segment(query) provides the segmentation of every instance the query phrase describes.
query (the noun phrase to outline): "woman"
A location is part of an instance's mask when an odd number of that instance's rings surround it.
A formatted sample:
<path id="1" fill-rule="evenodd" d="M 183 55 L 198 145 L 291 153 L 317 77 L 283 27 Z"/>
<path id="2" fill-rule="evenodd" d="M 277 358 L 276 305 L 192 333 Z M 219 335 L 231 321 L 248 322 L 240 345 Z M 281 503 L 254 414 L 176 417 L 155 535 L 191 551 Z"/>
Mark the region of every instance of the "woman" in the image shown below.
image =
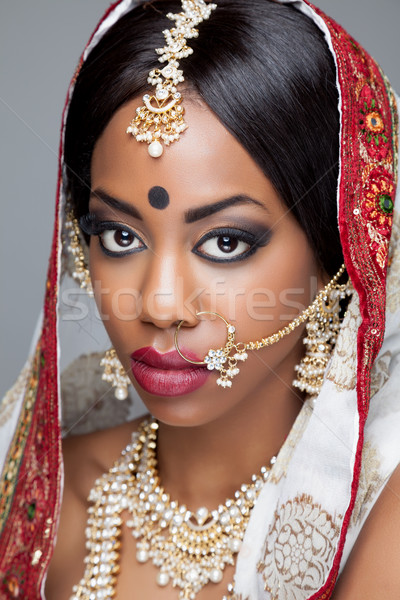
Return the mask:
<path id="1" fill-rule="evenodd" d="M 2 586 L 8 597 L 41 597 L 46 581 L 47 598 L 68 598 L 75 583 L 73 598 L 141 597 L 162 598 L 362 598 L 397 597 L 396 551 L 380 552 L 396 537 L 386 528 L 391 510 L 391 529 L 397 527 L 398 457 L 396 364 L 399 326 L 397 228 L 393 230 L 397 150 L 397 117 L 394 93 L 369 56 L 338 26 L 306 3 L 238 2 L 223 0 L 217 5 L 183 3 L 183 10 L 199 10 L 198 38 L 179 17 L 180 3 L 162 1 L 143 5 L 122 1 L 112 7 L 90 41 L 70 91 L 61 164 L 59 205 L 42 328 L 35 356 L 5 406 L 9 408 L 2 490 Z M 99 323 L 91 300 L 77 295 L 73 280 L 94 294 L 99 314 L 122 366 L 109 351 L 104 360 L 105 376 L 123 399 L 128 376 L 155 421 L 132 420 L 129 407 L 103 431 L 64 440 L 65 488 L 61 506 L 62 479 L 58 400 L 77 402 L 81 364 L 96 372 L 90 356 L 98 344 Z M 193 55 L 177 39 L 166 14 L 184 31 Z M 58 391 L 58 346 L 67 367 Z M 157 71 L 154 48 L 161 48 L 167 64 Z M 90 406 L 102 397 L 90 379 Z M 60 226 L 66 244 L 60 258 Z M 64 277 L 59 287 L 59 257 Z"/>

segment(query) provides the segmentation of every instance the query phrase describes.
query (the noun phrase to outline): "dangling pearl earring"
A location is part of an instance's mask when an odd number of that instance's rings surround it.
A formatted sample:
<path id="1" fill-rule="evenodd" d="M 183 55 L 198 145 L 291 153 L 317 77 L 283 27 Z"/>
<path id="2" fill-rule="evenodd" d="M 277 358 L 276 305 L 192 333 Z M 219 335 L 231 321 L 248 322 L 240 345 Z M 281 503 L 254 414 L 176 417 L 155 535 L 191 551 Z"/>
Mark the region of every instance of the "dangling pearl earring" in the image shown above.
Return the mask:
<path id="1" fill-rule="evenodd" d="M 87 266 L 85 256 L 81 242 L 81 233 L 78 221 L 74 215 L 72 208 L 67 206 L 66 212 L 65 229 L 67 238 L 66 242 L 68 252 L 73 256 L 74 264 L 74 270 L 72 273 L 72 277 L 79 285 L 81 289 L 85 289 L 90 297 L 93 297 L 93 290 L 89 270 Z"/>
<path id="2" fill-rule="evenodd" d="M 340 300 L 351 295 L 353 291 L 350 284 L 346 283 L 342 285 L 336 284 L 322 296 L 320 296 L 315 310 L 310 316 L 306 326 L 307 334 L 303 341 L 307 348 L 306 352 L 299 365 L 294 366 L 298 377 L 292 382 L 293 386 L 307 393 L 313 401 L 318 396 L 322 386 L 325 371 L 337 338 L 341 324 L 340 317 Z"/>
<path id="3" fill-rule="evenodd" d="M 117 356 L 115 349 L 113 348 L 106 351 L 105 355 L 99 364 L 104 367 L 104 372 L 101 379 L 113 385 L 111 386 L 116 388 L 114 394 L 117 399 L 123 401 L 128 397 L 128 386 L 131 382 L 120 362 Z"/>

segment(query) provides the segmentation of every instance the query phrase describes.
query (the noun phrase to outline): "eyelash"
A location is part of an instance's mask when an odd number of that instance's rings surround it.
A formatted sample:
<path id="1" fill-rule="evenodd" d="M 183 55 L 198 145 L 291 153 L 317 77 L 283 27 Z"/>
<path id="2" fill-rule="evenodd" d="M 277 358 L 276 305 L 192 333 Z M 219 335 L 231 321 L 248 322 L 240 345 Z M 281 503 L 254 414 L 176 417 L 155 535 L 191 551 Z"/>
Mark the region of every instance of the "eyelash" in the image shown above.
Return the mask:
<path id="1" fill-rule="evenodd" d="M 238 262 L 247 259 L 261 247 L 265 246 L 270 242 L 271 232 L 267 230 L 250 232 L 230 227 L 215 229 L 205 234 L 195 245 L 192 251 L 195 255 L 211 262 L 222 263 L 229 263 Z M 128 227 L 112 221 L 99 221 L 94 214 L 89 213 L 80 218 L 80 226 L 85 233 L 90 236 L 98 236 L 100 245 L 102 250 L 106 255 L 114 258 L 118 258 L 137 253 L 146 249 L 147 247 L 141 238 L 133 231 Z M 204 253 L 197 250 L 208 241 L 223 237 L 227 237 L 249 245 L 248 249 L 233 258 L 220 258 Z M 139 241 L 143 246 L 125 251 L 111 251 L 105 247 L 102 237 L 102 233 L 111 232 L 127 232 Z"/>
<path id="2" fill-rule="evenodd" d="M 212 262 L 221 263 L 231 263 L 241 261 L 247 259 L 261 247 L 268 244 L 270 237 L 270 232 L 264 232 L 260 235 L 259 233 L 253 233 L 234 228 L 218 228 L 220 229 L 215 229 L 205 234 L 192 250 L 193 253 Z M 221 237 L 228 237 L 238 241 L 249 245 L 249 249 L 232 258 L 221 259 L 213 256 L 198 252 L 197 249 L 204 245 L 208 240 L 220 238 Z"/>
<path id="3" fill-rule="evenodd" d="M 99 221 L 96 216 L 91 213 L 89 213 L 80 218 L 80 226 L 85 233 L 90 236 L 97 236 L 102 250 L 107 256 L 118 258 L 143 251 L 147 248 L 147 247 L 141 238 L 133 231 L 128 227 L 112 221 Z M 127 232 L 136 238 L 142 245 L 141 247 L 124 251 L 119 251 L 117 252 L 108 250 L 104 244 L 102 237 L 102 234 L 113 231 Z"/>

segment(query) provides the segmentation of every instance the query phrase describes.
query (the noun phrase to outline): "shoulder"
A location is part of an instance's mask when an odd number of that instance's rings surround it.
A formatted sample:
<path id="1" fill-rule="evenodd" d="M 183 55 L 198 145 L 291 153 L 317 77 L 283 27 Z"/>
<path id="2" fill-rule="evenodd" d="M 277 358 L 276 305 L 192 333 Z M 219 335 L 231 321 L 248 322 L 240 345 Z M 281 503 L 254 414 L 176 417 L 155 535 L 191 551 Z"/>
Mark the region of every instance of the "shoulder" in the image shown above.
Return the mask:
<path id="1" fill-rule="evenodd" d="M 338 583 L 332 600 L 355 600 L 359 598 L 365 600 L 394 600 L 399 598 L 400 582 L 400 464 L 388 481 L 365 523 L 355 544 Z"/>
<path id="2" fill-rule="evenodd" d="M 143 416 L 133 421 L 109 429 L 88 434 L 70 437 L 63 441 L 63 452 L 66 487 L 73 491 L 81 500 L 86 499 L 95 479 L 107 471 L 119 457 L 122 451 L 131 440 L 132 433 L 136 431 L 143 418 Z"/>

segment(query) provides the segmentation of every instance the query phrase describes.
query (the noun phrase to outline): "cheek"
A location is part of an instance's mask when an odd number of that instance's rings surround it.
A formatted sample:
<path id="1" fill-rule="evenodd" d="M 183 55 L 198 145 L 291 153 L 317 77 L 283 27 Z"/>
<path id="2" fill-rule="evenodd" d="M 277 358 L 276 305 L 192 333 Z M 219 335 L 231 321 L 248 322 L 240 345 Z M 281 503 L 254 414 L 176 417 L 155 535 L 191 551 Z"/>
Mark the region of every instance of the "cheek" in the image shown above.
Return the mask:
<path id="1" fill-rule="evenodd" d="M 257 284 L 247 297 L 247 307 L 249 316 L 256 321 L 272 321 L 275 328 L 279 328 L 295 317 L 308 306 L 315 294 L 317 286 L 315 261 L 311 252 L 306 244 L 293 244 L 274 249 L 269 256 L 264 268 L 260 265 L 258 272 Z"/>
<path id="2" fill-rule="evenodd" d="M 238 338 L 244 341 L 258 340 L 275 332 L 301 313 L 312 301 L 318 289 L 317 268 L 313 254 L 302 232 L 294 228 L 293 235 L 283 237 L 255 254 L 248 263 L 225 272 L 215 299 L 216 310 L 237 327 Z"/>
<path id="3" fill-rule="evenodd" d="M 108 331 L 115 325 L 122 324 L 122 328 L 128 322 L 132 322 L 140 316 L 141 308 L 140 282 L 143 277 L 141 262 L 136 260 L 135 267 L 135 277 L 132 277 L 132 269 L 128 258 L 110 258 L 104 255 L 100 248 L 98 240 L 93 238 L 90 244 L 89 263 L 90 273 L 94 290 L 95 300 L 100 314 Z"/>
<path id="4" fill-rule="evenodd" d="M 243 271 L 238 278 L 235 290 L 236 298 L 228 304 L 227 313 L 231 312 L 231 316 L 237 330 L 237 340 L 245 342 L 259 341 L 277 332 L 300 314 L 313 300 L 318 290 L 317 268 L 313 254 L 305 238 L 301 233 L 292 239 L 292 243 L 278 244 L 267 250 L 264 256 L 257 256 L 250 269 Z M 306 325 L 302 325 L 272 345 L 249 353 L 249 358 L 244 368 L 247 382 L 252 381 L 256 387 L 274 375 L 289 385 L 294 376 L 294 365 L 300 361 L 304 353 L 304 345 L 302 341 Z"/>

